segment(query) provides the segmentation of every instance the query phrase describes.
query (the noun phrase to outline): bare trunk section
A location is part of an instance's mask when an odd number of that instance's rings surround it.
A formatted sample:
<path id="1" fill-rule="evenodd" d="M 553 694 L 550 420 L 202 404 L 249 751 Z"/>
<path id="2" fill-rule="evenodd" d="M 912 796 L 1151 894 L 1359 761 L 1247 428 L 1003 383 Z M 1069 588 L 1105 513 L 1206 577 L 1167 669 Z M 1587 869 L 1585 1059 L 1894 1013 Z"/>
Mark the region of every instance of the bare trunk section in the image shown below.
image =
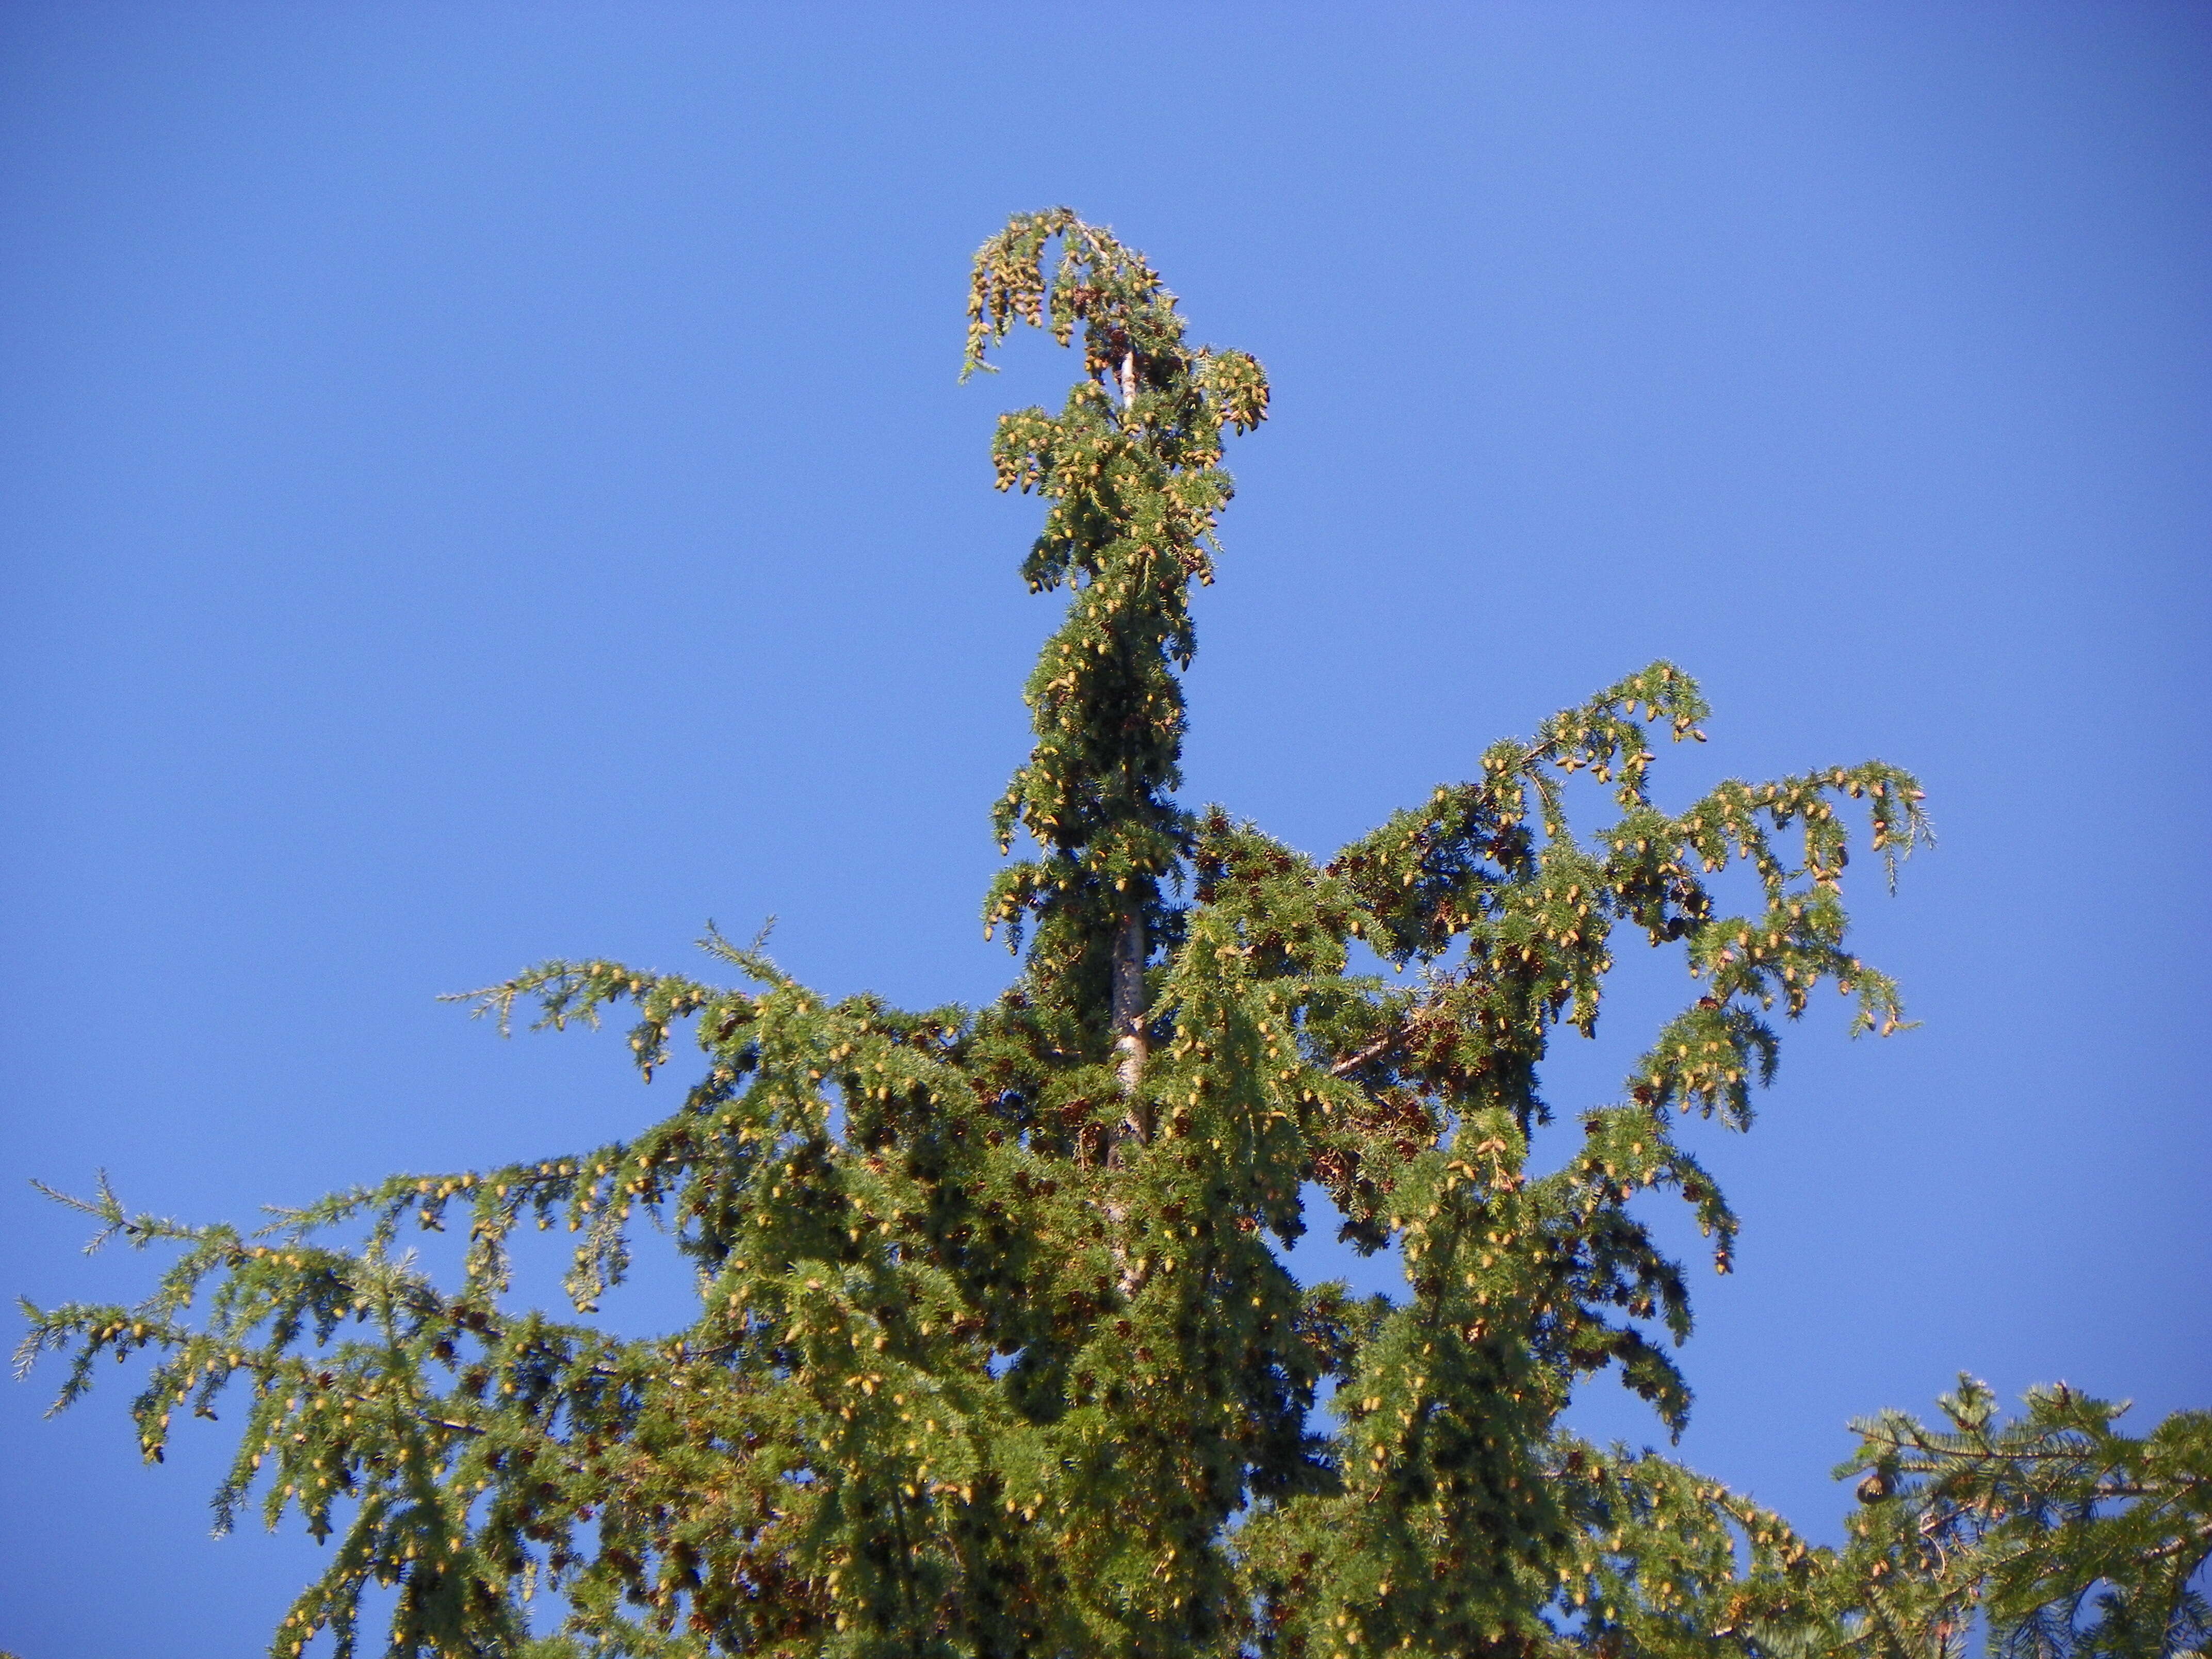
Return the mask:
<path id="1" fill-rule="evenodd" d="M 1122 916 L 1114 950 L 1111 1016 L 1121 1087 L 1124 1093 L 1133 1097 L 1140 1087 L 1148 1050 L 1146 1027 L 1145 962 L 1148 954 L 1146 924 L 1140 913 L 1130 912 Z M 1139 1109 L 1133 1104 L 1131 1123 L 1140 1140 L 1149 1139 L 1149 1122 L 1139 1122 Z"/>
<path id="2" fill-rule="evenodd" d="M 1148 952 L 1146 930 L 1142 913 L 1133 911 L 1122 915 L 1114 945 L 1111 1012 L 1120 1085 L 1126 1103 L 1122 1129 L 1108 1155 L 1109 1169 L 1122 1168 L 1125 1148 L 1149 1144 L 1152 1125 L 1141 1089 L 1147 1048 L 1144 968 Z M 1122 1297 L 1133 1301 L 1148 1276 L 1132 1257 L 1125 1233 L 1128 1210 L 1117 1194 L 1109 1198 L 1103 1210 L 1115 1234 L 1110 1248 Z"/>

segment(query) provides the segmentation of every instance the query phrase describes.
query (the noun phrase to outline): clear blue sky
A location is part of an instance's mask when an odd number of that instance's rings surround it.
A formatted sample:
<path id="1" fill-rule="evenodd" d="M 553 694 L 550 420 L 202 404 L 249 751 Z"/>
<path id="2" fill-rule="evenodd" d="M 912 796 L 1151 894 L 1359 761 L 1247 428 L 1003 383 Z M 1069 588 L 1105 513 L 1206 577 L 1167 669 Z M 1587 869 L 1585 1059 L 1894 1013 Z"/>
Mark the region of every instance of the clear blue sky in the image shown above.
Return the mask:
<path id="1" fill-rule="evenodd" d="M 1058 393 L 1068 362 L 1030 342 L 1000 380 L 955 384 L 968 256 L 1010 211 L 1066 202 L 1150 252 L 1206 338 L 1254 351 L 1273 375 L 1275 419 L 1239 445 L 1221 584 L 1200 599 L 1190 787 L 1324 854 L 1559 707 L 1662 654 L 1700 675 L 1717 708 L 1709 747 L 1662 757 L 1662 793 L 1872 754 L 1920 772 L 1943 840 L 1890 900 L 1859 870 L 1864 952 L 1899 974 L 1923 1028 L 1885 1043 L 1844 1042 L 1842 1001 L 1815 1005 L 1749 1138 L 1702 1138 L 1747 1224 L 1735 1276 L 1702 1275 L 1688 1457 L 1832 1536 L 1850 1415 L 1928 1401 L 1965 1366 L 2007 1392 L 2060 1376 L 2156 1413 L 2212 1399 L 2212 1137 L 2205 1107 L 2208 578 L 2212 513 L 2212 10 L 2100 4 L 1067 9 L 8 6 L 0 23 L 0 943 L 16 988 L 0 1015 L 0 1280 L 40 1300 L 134 1292 L 154 1263 L 76 1254 L 83 1230 L 24 1182 L 86 1186 L 101 1164 L 135 1205 L 214 1220 L 402 1168 L 459 1168 L 625 1133 L 672 1105 L 626 1072 L 619 1034 L 501 1042 L 433 997 L 563 952 L 682 966 L 706 917 L 743 933 L 775 912 L 781 960 L 828 991 L 981 1000 L 1010 971 L 975 919 L 993 860 L 985 810 L 1024 749 L 1018 685 L 1054 611 L 1015 576 L 1037 508 L 992 494 L 986 444 L 1000 408 Z M 131 1379 L 45 1423 L 53 1371 L 0 1390 L 0 1644 L 33 1659 L 254 1652 L 317 1552 L 297 1535 L 207 1540 L 205 1505 L 230 1429 L 187 1425 L 166 1468 L 140 1468 L 123 1414 Z M 1610 1096 L 1660 982 L 1640 946 L 1597 1052 L 1564 1055 L 1552 1082 L 1563 1112 Z M 1659 1434 L 1606 1382 L 1583 1414 L 1601 1433 Z M 653 1285 L 616 1316 L 653 1322 Z"/>

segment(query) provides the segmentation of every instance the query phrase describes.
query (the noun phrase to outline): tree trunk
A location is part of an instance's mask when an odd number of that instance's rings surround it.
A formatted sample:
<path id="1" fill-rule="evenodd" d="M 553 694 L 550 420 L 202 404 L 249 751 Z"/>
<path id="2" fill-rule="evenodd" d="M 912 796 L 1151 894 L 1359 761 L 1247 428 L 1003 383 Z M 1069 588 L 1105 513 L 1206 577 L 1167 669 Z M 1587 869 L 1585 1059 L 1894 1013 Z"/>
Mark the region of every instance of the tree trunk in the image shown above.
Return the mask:
<path id="1" fill-rule="evenodd" d="M 1134 1099 L 1141 1084 L 1147 1052 L 1146 1024 L 1145 963 L 1148 953 L 1146 925 L 1141 913 L 1133 911 L 1122 916 L 1114 951 L 1111 1017 L 1122 1091 Z M 1131 1121 L 1139 1140 L 1149 1139 L 1149 1123 L 1133 1103 Z"/>

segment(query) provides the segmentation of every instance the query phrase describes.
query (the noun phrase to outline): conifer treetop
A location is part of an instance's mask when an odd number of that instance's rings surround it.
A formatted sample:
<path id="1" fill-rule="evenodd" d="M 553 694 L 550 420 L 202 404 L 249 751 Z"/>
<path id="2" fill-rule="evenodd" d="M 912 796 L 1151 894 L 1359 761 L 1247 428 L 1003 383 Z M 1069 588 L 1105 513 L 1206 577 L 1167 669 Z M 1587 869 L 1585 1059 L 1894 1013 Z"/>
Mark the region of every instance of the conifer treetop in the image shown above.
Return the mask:
<path id="1" fill-rule="evenodd" d="M 1160 277 L 1110 234 L 1058 210 L 1016 218 L 977 255 L 968 322 L 970 371 L 1023 322 L 1083 354 L 1063 409 L 1004 416 L 993 446 L 999 484 L 1045 502 L 1024 576 L 1068 599 L 1026 688 L 1035 743 L 994 811 L 1001 844 L 1034 843 L 993 885 L 983 917 L 1026 946 L 1019 976 L 993 1004 L 913 1011 L 813 993 L 753 946 L 703 941 L 734 986 L 595 958 L 550 961 L 472 995 L 478 1013 L 560 1030 L 628 1007 L 633 1057 L 649 1083 L 687 1032 L 703 1060 L 672 1114 L 633 1139 L 486 1170 L 393 1176 L 245 1231 L 131 1215 L 106 1188 L 80 1204 L 109 1237 L 176 1255 L 144 1304 L 33 1308 L 22 1355 L 66 1354 L 65 1406 L 108 1355 L 153 1359 L 133 1413 L 147 1456 L 161 1457 L 176 1409 L 246 1395 L 238 1457 L 216 1500 L 223 1525 L 256 1493 L 271 1524 L 294 1510 L 334 1547 L 271 1647 L 353 1653 L 365 1595 L 395 1589 L 390 1654 L 1229 1656 L 1617 1653 L 1626 1640 L 1750 1657 L 1792 1607 L 1808 1556 L 1778 1522 L 1672 1463 L 1583 1445 L 1557 1419 L 1580 1381 L 1610 1369 L 1679 1430 L 1691 1395 L 1671 1352 L 1692 1328 L 1686 1277 L 1632 1201 L 1659 1191 L 1687 1203 L 1726 1271 L 1737 1224 L 1686 1139 L 1698 1118 L 1746 1129 L 1787 1019 L 1831 984 L 1880 1032 L 1902 1022 L 1895 987 L 1849 952 L 1842 887 L 1855 817 L 1892 864 L 1927 832 L 1917 784 L 1881 761 L 1717 787 L 1675 813 L 1651 795 L 1656 736 L 1702 740 L 1705 702 L 1683 672 L 1661 661 L 1482 755 L 1478 766 L 1326 860 L 1301 854 L 1223 810 L 1178 805 L 1191 582 L 1211 580 L 1224 440 L 1266 416 L 1266 377 L 1243 353 L 1194 348 Z M 1592 1031 L 1620 936 L 1678 950 L 1692 985 L 1613 1097 L 1556 1124 L 1539 1073 L 1559 1027 Z M 628 1340 L 595 1316 L 650 1220 L 695 1272 L 698 1316 L 680 1332 Z M 1296 1282 L 1276 1253 L 1320 1206 L 1355 1249 L 1400 1252 L 1406 1288 L 1390 1298 Z M 509 1253 L 533 1227 L 572 1236 L 568 1310 L 514 1306 Z M 404 1234 L 452 1226 L 468 1238 L 458 1284 L 441 1282 L 401 1246 Z M 1692 1583 L 1771 1613 L 1688 1629 Z M 1709 879 L 1737 863 L 1754 872 L 1753 907 L 1729 914 Z M 1601 784 L 1594 829 L 1571 823 L 1583 773 Z M 1407 975 L 1365 972 L 1362 945 Z"/>
<path id="2" fill-rule="evenodd" d="M 1192 848 L 1188 817 L 1174 803 L 1187 709 L 1176 669 L 1188 667 L 1195 647 L 1188 599 L 1190 582 L 1211 583 L 1216 525 L 1234 489 L 1222 461 L 1224 431 L 1249 432 L 1265 418 L 1269 391 L 1258 363 L 1244 353 L 1189 348 L 1175 299 L 1142 256 L 1063 208 L 1018 217 L 977 252 L 971 282 L 966 370 L 988 367 L 987 355 L 1018 321 L 1047 330 L 1065 347 L 1080 325 L 1083 373 L 1057 418 L 1036 407 L 1001 416 L 993 450 L 999 488 L 1038 492 L 1048 503 L 1045 522 L 1022 571 L 1033 591 L 1073 590 L 1065 624 L 1047 643 L 1024 692 L 1037 741 L 994 812 L 1002 850 L 1023 829 L 1045 853 L 1003 873 L 986 901 L 986 932 L 1005 924 L 1017 945 L 1024 920 L 1036 919 L 1030 978 L 1036 995 L 1073 1021 L 1089 1047 L 1110 1030 L 1127 1091 L 1135 1093 L 1148 1048 L 1145 969 L 1158 947 L 1176 939 L 1181 910 L 1163 902 L 1162 882 L 1185 864 Z"/>

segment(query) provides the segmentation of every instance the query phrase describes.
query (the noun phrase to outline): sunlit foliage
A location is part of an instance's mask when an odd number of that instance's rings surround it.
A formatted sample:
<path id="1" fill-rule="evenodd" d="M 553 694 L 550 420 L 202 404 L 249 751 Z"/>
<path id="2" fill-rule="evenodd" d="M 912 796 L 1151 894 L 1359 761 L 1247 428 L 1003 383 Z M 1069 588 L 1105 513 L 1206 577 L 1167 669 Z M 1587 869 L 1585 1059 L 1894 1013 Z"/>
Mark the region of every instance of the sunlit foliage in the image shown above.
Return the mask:
<path id="1" fill-rule="evenodd" d="M 1267 382 L 1249 356 L 1194 345 L 1158 276 L 1109 233 L 1060 210 L 1017 218 L 976 257 L 967 350 L 972 370 L 1024 323 L 1081 352 L 1065 405 L 1004 416 L 994 451 L 1000 487 L 1038 494 L 1045 520 L 1022 574 L 1067 605 L 1025 689 L 1036 741 L 994 814 L 1009 863 L 983 913 L 1024 955 L 996 1002 L 912 1012 L 812 993 L 753 945 L 704 940 L 726 984 L 594 959 L 550 962 L 474 996 L 479 1012 L 560 1030 L 625 1010 L 637 1068 L 652 1081 L 688 1037 L 702 1057 L 671 1115 L 635 1138 L 482 1170 L 408 1174 L 329 1198 L 252 1232 L 132 1216 L 106 1188 L 80 1204 L 112 1235 L 177 1255 L 143 1304 L 33 1309 L 24 1352 L 66 1356 L 65 1405 L 108 1357 L 151 1356 L 133 1413 L 145 1455 L 160 1459 L 177 1415 L 240 1396 L 239 1449 L 216 1513 L 297 1514 L 329 1547 L 327 1571 L 282 1616 L 272 1651 L 354 1650 L 363 1601 L 393 1591 L 392 1654 L 1275 1656 L 1925 1651 L 1933 1601 L 1849 1589 L 1869 1550 L 1912 1576 L 1923 1515 L 1998 1550 L 2033 1506 L 1991 1510 L 1951 1443 L 1889 1419 L 1868 1440 L 1886 1492 L 1844 1558 L 1808 1549 L 1780 1520 L 1663 1458 L 1583 1445 L 1558 1425 L 1573 1387 L 1609 1368 L 1678 1428 L 1692 1401 L 1671 1352 L 1692 1327 L 1686 1279 L 1631 1200 L 1655 1190 L 1686 1203 L 1725 1272 L 1737 1224 L 1684 1127 L 1747 1128 L 1785 1020 L 1832 986 L 1864 1030 L 1899 1027 L 1896 988 L 1850 952 L 1842 888 L 1855 823 L 1888 866 L 1926 835 L 1915 781 L 1879 761 L 1717 787 L 1672 812 L 1650 790 L 1663 743 L 1704 740 L 1707 706 L 1686 672 L 1660 661 L 1482 754 L 1477 768 L 1326 859 L 1180 797 L 1192 584 L 1214 579 L 1225 439 L 1266 419 Z M 1623 941 L 1671 949 L 1687 973 L 1682 1004 L 1607 1100 L 1556 1121 L 1538 1074 L 1559 1029 L 1591 1032 Z M 696 1318 L 665 1339 L 623 1340 L 592 1317 L 651 1222 L 695 1271 Z M 1397 1249 L 1407 1283 L 1389 1299 L 1294 1281 L 1277 1250 L 1320 1218 L 1361 1250 Z M 515 1306 L 509 1264 L 518 1233 L 571 1236 L 568 1308 Z M 2073 1642 L 2096 1654 L 2144 1651 L 2095 1632 L 2202 1619 L 2169 1594 L 2183 1556 Z M 1974 1605 L 2047 1621 L 2068 1591 L 1999 1562 Z M 418 1230 L 465 1231 L 465 1266 L 442 1283 L 404 1248 Z M 2039 1398 L 2029 1439 L 2101 1435 L 2094 1408 Z M 2100 1440 L 2049 1503 L 2136 1467 Z M 2082 1552 L 2125 1552 L 2134 1534 L 2070 1511 Z M 1735 866 L 1751 903 L 1731 911 L 1712 878 Z"/>

